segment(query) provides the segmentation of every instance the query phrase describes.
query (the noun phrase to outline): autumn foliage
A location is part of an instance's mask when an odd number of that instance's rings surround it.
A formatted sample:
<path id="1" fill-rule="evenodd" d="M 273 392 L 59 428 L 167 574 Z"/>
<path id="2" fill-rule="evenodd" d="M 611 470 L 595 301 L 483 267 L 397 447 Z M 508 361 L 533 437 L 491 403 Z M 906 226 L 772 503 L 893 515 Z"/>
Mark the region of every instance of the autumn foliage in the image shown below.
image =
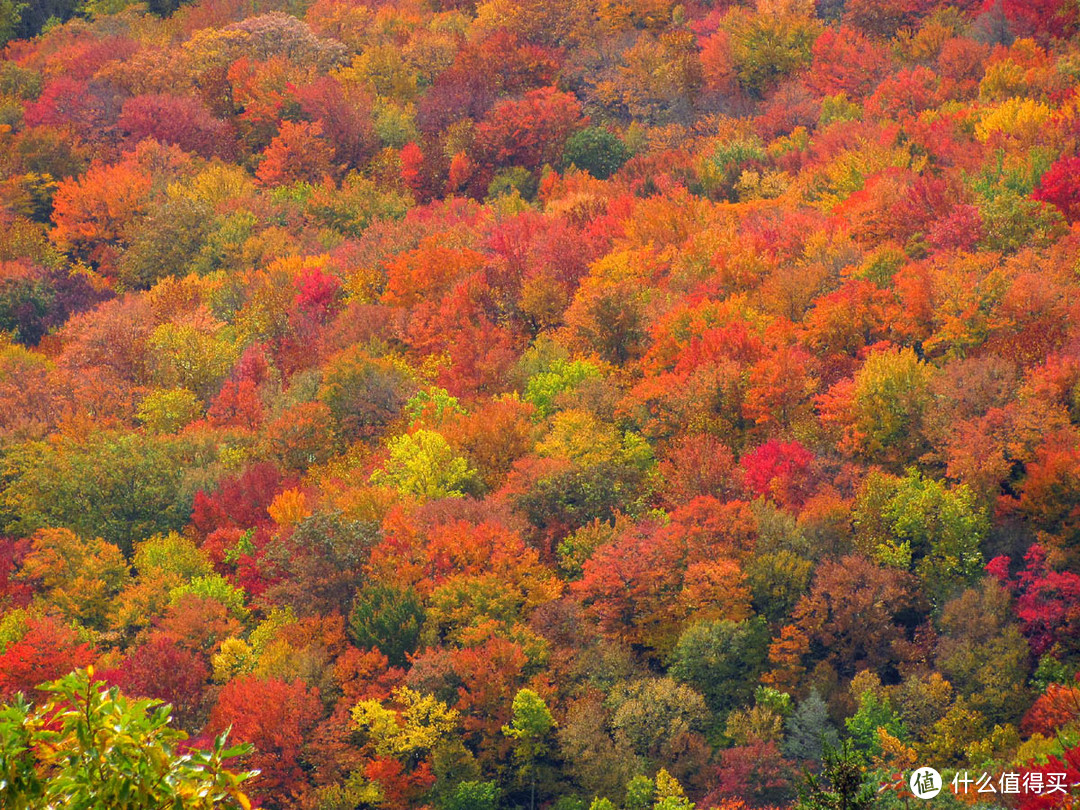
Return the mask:
<path id="1" fill-rule="evenodd" d="M 199 752 L 230 728 L 254 805 L 271 810 L 685 810 L 901 806 L 917 762 L 953 772 L 1077 776 L 1080 699 L 1080 28 L 1076 3 L 1062 0 L 479 0 L 250 0 L 56 0 L 0 3 L 0 699 L 5 717 L 34 716 L 49 698 L 36 687 L 65 675 L 119 689 L 112 701 L 165 700 L 170 724 Z M 1017 794 L 1013 807 L 1050 807 L 1049 798 Z"/>

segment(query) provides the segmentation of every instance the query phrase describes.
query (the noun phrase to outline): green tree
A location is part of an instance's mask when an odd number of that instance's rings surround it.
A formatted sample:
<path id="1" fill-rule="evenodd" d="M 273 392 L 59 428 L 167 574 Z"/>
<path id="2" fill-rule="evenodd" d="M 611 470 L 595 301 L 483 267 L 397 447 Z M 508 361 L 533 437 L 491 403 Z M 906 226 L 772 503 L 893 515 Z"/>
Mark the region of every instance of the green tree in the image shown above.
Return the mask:
<path id="1" fill-rule="evenodd" d="M 22 17 L 23 11 L 28 7 L 28 3 L 18 3 L 13 0 L 0 0 L 0 48 L 14 37 Z"/>
<path id="2" fill-rule="evenodd" d="M 1054 206 L 1034 200 L 1007 188 L 986 201 L 980 201 L 979 210 L 983 223 L 983 238 L 979 246 L 984 249 L 993 251 L 1014 252 L 1027 247 L 1040 247 L 1050 244 L 1068 228 L 1065 219 Z"/>
<path id="3" fill-rule="evenodd" d="M 557 358 L 544 370 L 536 373 L 527 381 L 523 399 L 536 407 L 537 415 L 543 418 L 550 415 L 556 410 L 556 401 L 560 394 L 572 391 L 587 380 L 598 378 L 601 374 L 595 364 L 581 360 L 568 361 Z"/>
<path id="4" fill-rule="evenodd" d="M 133 227 L 131 245 L 119 259 L 118 278 L 125 287 L 133 289 L 147 289 L 163 278 L 169 276 L 182 277 L 191 272 L 193 260 L 204 247 L 213 219 L 213 209 L 205 202 L 170 192 L 170 198 L 152 211 L 148 216 Z"/>
<path id="5" fill-rule="evenodd" d="M 871 460 L 888 461 L 915 459 L 925 446 L 922 425 L 923 415 L 930 401 L 929 386 L 934 370 L 918 358 L 912 349 L 872 353 L 855 375 L 850 409 L 849 441 Z"/>
<path id="6" fill-rule="evenodd" d="M 784 753 L 790 758 L 801 761 L 821 762 L 827 750 L 835 748 L 839 741 L 838 732 L 829 720 L 827 705 L 815 688 L 800 704 L 785 722 L 786 738 L 784 744 Z"/>
<path id="7" fill-rule="evenodd" d="M 640 774 L 630 779 L 626 786 L 626 794 L 624 803 L 626 810 L 648 810 L 653 804 L 656 797 L 656 785 L 652 779 Z"/>
<path id="8" fill-rule="evenodd" d="M 595 520 L 612 521 L 618 513 L 634 515 L 644 511 L 649 479 L 639 466 L 606 462 L 584 467 L 573 466 L 542 476 L 531 485 L 528 490 L 514 498 L 517 506 L 537 530 L 556 542 L 570 532 Z"/>
<path id="9" fill-rule="evenodd" d="M 44 526 L 67 527 L 83 537 L 102 537 L 129 556 L 135 541 L 156 534 L 182 530 L 190 518 L 194 491 L 207 483 L 200 479 L 200 470 L 208 466 L 217 452 L 213 445 L 170 436 L 99 431 L 85 438 L 66 438 L 60 441 L 22 445 L 5 455 L 1 476 L 8 478 L 0 494 L 0 523 L 4 532 L 24 535 Z"/>
<path id="10" fill-rule="evenodd" d="M 1030 650 L 1015 620 L 1008 591 L 987 578 L 979 587 L 968 589 L 945 605 L 939 621 L 940 631 L 937 648 L 936 667 L 948 680 L 969 706 L 985 715 L 989 724 L 1016 722 L 1024 710 L 1030 706 L 1031 697 L 1024 684 L 1030 669 Z"/>
<path id="11" fill-rule="evenodd" d="M 811 18 L 789 13 L 781 14 L 764 11 L 754 13 L 738 7 L 724 19 L 723 26 L 729 33 L 731 44 L 731 60 L 740 83 L 753 94 L 760 95 L 797 70 L 810 64 L 813 44 L 821 30 L 820 24 Z"/>
<path id="12" fill-rule="evenodd" d="M 438 425 L 446 418 L 453 414 L 464 414 L 465 410 L 460 404 L 459 400 L 444 389 L 437 387 L 432 387 L 419 391 L 411 397 L 405 405 L 404 410 L 411 422 L 415 423 L 422 420 L 430 424 Z"/>
<path id="13" fill-rule="evenodd" d="M 673 653 L 670 674 L 676 679 L 690 685 L 702 695 L 711 711 L 719 717 L 745 703 L 753 696 L 755 684 L 766 665 L 769 641 L 769 631 L 764 618 L 756 617 L 740 622 L 722 620 L 696 623 L 687 628 L 680 637 Z"/>
<path id="14" fill-rule="evenodd" d="M 767 153 L 759 137 L 752 137 L 719 139 L 703 154 L 698 164 L 698 176 L 703 191 L 712 199 L 735 199 L 737 183 L 746 167 L 759 165 L 767 160 Z"/>
<path id="15" fill-rule="evenodd" d="M 521 774 L 528 777 L 530 786 L 530 810 L 534 810 L 536 802 L 537 760 L 548 751 L 550 735 L 555 726 L 555 722 L 543 698 L 531 689 L 521 689 L 513 699 L 511 724 L 503 727 L 503 733 L 516 741 L 514 756 L 521 764 Z"/>
<path id="16" fill-rule="evenodd" d="M 738 746 L 749 746 L 758 743 L 779 742 L 783 736 L 784 720 L 793 711 L 790 694 L 765 686 L 759 686 L 755 689 L 753 706 L 733 711 L 728 715 L 725 727 L 725 734 Z"/>
<path id="17" fill-rule="evenodd" d="M 563 156 L 563 162 L 588 172 L 598 179 L 605 180 L 618 171 L 630 156 L 629 150 L 619 137 L 603 127 L 587 127 L 574 134 L 567 142 Z"/>
<path id="18" fill-rule="evenodd" d="M 204 598 L 213 599 L 225 606 L 232 615 L 241 620 L 247 619 L 249 612 L 245 605 L 246 595 L 243 588 L 233 585 L 221 575 L 216 573 L 212 573 L 208 575 L 194 577 L 191 581 L 178 586 L 172 589 L 169 594 L 169 600 L 171 604 L 175 604 L 190 594 Z"/>
<path id="19" fill-rule="evenodd" d="M 457 785 L 444 801 L 442 806 L 444 810 L 497 810 L 500 794 L 498 786 L 492 782 L 472 781 L 466 781 Z"/>
<path id="20" fill-rule="evenodd" d="M 857 702 L 859 707 L 855 714 L 845 720 L 845 725 L 854 743 L 860 750 L 878 755 L 881 751 L 878 729 L 883 728 L 892 736 L 901 738 L 906 736 L 906 730 L 903 723 L 894 710 L 888 697 L 878 689 L 867 689 L 857 696 Z"/>
<path id="21" fill-rule="evenodd" d="M 538 186 L 537 180 L 533 173 L 521 166 L 513 166 L 498 170 L 487 187 L 487 201 L 493 201 L 501 197 L 518 197 L 527 201 L 534 197 Z"/>
<path id="22" fill-rule="evenodd" d="M 386 585 L 374 584 L 362 588 L 358 593 L 349 617 L 349 630 L 356 644 L 363 648 L 378 648 L 394 666 L 404 666 L 407 662 L 407 654 L 416 650 L 425 616 L 422 604 L 415 591 Z"/>
<path id="23" fill-rule="evenodd" d="M 900 482 L 894 494 L 886 504 L 882 516 L 888 523 L 895 537 L 910 545 L 918 574 L 926 584 L 928 595 L 939 605 L 963 586 L 975 582 L 982 573 L 984 563 L 981 546 L 989 531 L 989 519 L 984 509 L 978 507 L 974 494 L 966 485 L 948 489 L 941 481 L 925 478 L 912 468 Z"/>
<path id="24" fill-rule="evenodd" d="M 868 782 L 859 756 L 852 748 L 847 740 L 840 748 L 826 751 L 823 769 L 820 776 L 806 771 L 804 785 L 799 792 L 799 798 L 795 805 L 795 810 L 870 810 L 876 804 L 874 787 Z"/>
<path id="25" fill-rule="evenodd" d="M 869 475 L 861 488 L 854 509 L 857 547 L 882 564 L 906 569 L 914 563 L 914 570 L 923 580 L 927 593 L 939 607 L 956 592 L 976 581 L 982 573 L 984 561 L 981 546 L 988 534 L 990 523 L 986 510 L 978 505 L 975 495 L 966 485 L 950 488 L 940 481 L 925 477 L 912 467 L 902 480 L 878 473 Z"/>
<path id="26" fill-rule="evenodd" d="M 762 616 L 771 622 L 780 622 L 788 616 L 809 586 L 813 566 L 811 562 L 787 549 L 782 548 L 772 553 L 758 554 L 748 561 L 745 568 L 747 583 L 751 590 L 754 607 Z"/>
<path id="27" fill-rule="evenodd" d="M 709 713 L 703 697 L 690 687 L 667 677 L 617 685 L 608 701 L 613 711 L 610 723 L 617 746 L 627 748 L 640 758 L 642 768 L 649 770 L 665 765 L 677 773 L 685 773 L 702 766 L 695 752 L 704 746 L 703 732 L 709 722 Z"/>
<path id="28" fill-rule="evenodd" d="M 52 695 L 45 703 L 32 708 L 20 692 L 13 702 L 0 708 L 0 784 L 4 807 L 13 810 L 66 807 L 75 810 L 89 810 L 106 807 L 112 810 L 157 810 L 176 807 L 203 810 L 226 808 L 250 809 L 252 805 L 239 786 L 255 773 L 237 773 L 224 768 L 224 760 L 246 753 L 248 746 L 225 748 L 225 732 L 216 739 L 210 751 L 178 746 L 187 734 L 169 726 L 171 706 L 155 700 L 132 700 L 94 680 L 92 667 L 68 675 L 41 688 Z"/>

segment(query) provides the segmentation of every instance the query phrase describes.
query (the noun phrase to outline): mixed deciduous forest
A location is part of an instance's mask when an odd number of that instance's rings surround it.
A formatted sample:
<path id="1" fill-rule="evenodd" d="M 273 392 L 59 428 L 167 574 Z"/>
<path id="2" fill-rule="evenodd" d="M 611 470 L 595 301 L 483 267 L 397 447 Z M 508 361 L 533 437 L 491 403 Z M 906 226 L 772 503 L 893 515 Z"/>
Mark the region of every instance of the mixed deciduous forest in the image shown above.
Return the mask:
<path id="1" fill-rule="evenodd" d="M 0 0 L 0 460 L 0 807 L 262 807 L 268 810 L 635 810 L 906 807 L 911 769 L 1080 779 L 1080 5 L 1069 0 L 465 0 Z M 1072 795 L 940 795 L 937 806 L 1077 807 Z"/>

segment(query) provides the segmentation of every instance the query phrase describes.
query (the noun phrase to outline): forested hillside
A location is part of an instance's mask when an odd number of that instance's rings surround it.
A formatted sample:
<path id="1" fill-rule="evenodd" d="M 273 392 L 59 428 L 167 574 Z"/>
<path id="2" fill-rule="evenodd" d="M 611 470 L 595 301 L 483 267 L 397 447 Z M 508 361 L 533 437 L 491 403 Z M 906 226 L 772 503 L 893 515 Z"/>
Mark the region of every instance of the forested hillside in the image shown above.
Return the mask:
<path id="1" fill-rule="evenodd" d="M 179 772 L 215 773 L 215 801 L 250 805 L 221 766 L 258 772 L 242 789 L 267 810 L 596 810 L 908 807 L 910 771 L 1022 776 L 1025 790 L 939 795 L 936 806 L 1078 807 L 1080 793 L 1028 790 L 1036 781 L 1080 783 L 1080 29 L 1074 0 L 369 0 L 32 0 L 0 6 L 0 366 L 0 704 L 0 807 L 71 806 L 64 752 L 88 747 L 95 780 L 106 752 L 155 786 L 183 784 L 154 770 L 187 749 Z M 829 804 L 846 765 L 863 804 Z M 118 716 L 164 747 L 134 745 Z M 171 730 L 140 697 L 171 703 Z M 119 782 L 108 808 L 140 807 Z M 235 750 L 203 754 L 226 729 Z M 48 743 L 65 705 L 66 743 Z M 86 667 L 49 693 L 35 687 Z"/>

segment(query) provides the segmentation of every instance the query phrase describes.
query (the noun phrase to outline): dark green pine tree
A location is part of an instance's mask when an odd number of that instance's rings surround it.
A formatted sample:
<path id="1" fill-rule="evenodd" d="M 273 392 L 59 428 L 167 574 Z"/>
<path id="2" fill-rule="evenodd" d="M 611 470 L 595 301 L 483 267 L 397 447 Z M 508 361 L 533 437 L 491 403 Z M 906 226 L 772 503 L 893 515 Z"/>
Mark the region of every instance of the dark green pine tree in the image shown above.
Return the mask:
<path id="1" fill-rule="evenodd" d="M 874 788 L 867 780 L 860 757 L 847 740 L 838 748 L 825 751 L 821 775 L 816 775 L 806 770 L 803 785 L 799 792 L 799 798 L 795 805 L 795 810 L 871 810 L 879 805 Z"/>
<path id="2" fill-rule="evenodd" d="M 390 586 L 374 584 L 362 588 L 357 594 L 349 619 L 349 627 L 352 638 L 360 648 L 378 648 L 395 667 L 407 664 L 407 655 L 417 649 L 425 614 L 419 596 L 410 589 L 401 589 Z"/>

